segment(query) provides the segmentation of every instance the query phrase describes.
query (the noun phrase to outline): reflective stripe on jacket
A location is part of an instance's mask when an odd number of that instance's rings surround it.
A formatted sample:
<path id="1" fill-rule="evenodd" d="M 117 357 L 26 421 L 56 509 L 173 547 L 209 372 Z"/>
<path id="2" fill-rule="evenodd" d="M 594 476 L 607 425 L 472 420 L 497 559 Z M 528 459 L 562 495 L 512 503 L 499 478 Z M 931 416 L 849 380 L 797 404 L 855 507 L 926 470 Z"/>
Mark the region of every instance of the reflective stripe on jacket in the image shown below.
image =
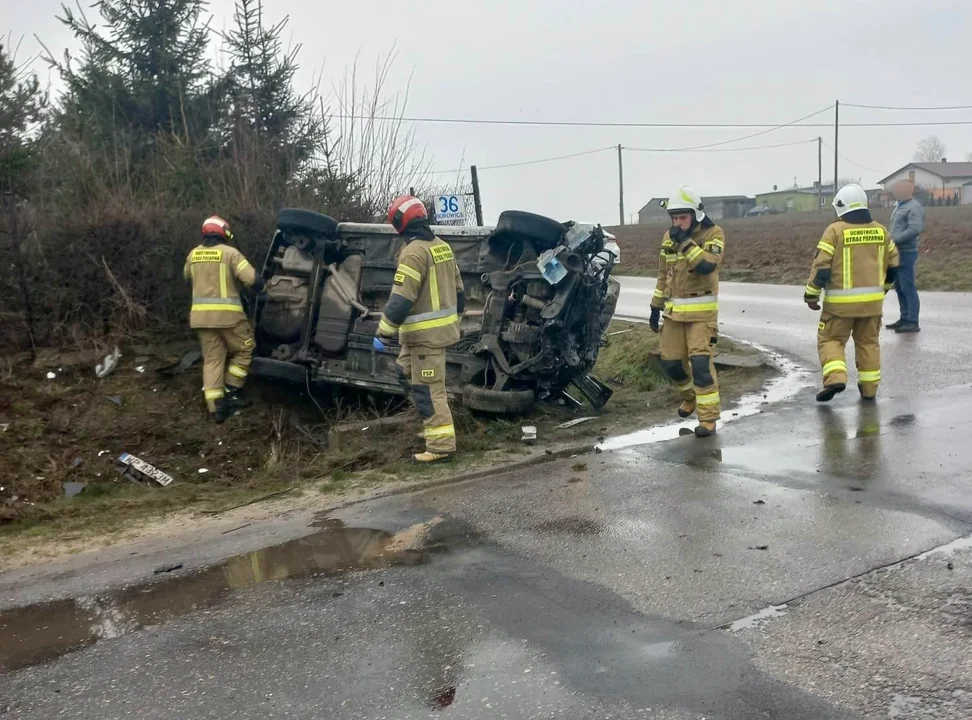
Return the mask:
<path id="1" fill-rule="evenodd" d="M 718 319 L 718 294 L 719 272 L 725 247 L 725 233 L 718 225 L 700 226 L 694 232 L 690 243 L 679 252 L 668 231 L 664 235 L 661 248 L 657 283 L 651 304 L 652 308 L 663 310 L 666 318 L 677 321 L 690 322 L 710 322 Z"/>
<path id="2" fill-rule="evenodd" d="M 245 315 L 240 297 L 240 283 L 249 286 L 255 282 L 257 273 L 238 249 L 225 244 L 212 245 L 201 245 L 193 249 L 187 257 L 183 275 L 192 282 L 192 304 L 190 314 L 190 328 L 222 328 L 235 326 Z"/>
<path id="3" fill-rule="evenodd" d="M 805 298 L 823 297 L 823 304 L 830 314 L 840 317 L 865 317 L 882 315 L 885 292 L 891 287 L 887 280 L 888 269 L 899 265 L 899 252 L 887 229 L 877 221 L 858 225 L 838 220 L 828 227 L 818 244 L 805 292 Z"/>
<path id="4" fill-rule="evenodd" d="M 437 238 L 431 241 L 415 239 L 403 247 L 400 253 L 389 302 L 379 324 L 379 332 L 385 335 L 393 335 L 397 330 L 402 344 L 421 345 L 436 348 L 448 347 L 458 341 L 460 336 L 457 293 L 463 286 L 452 248 L 445 242 Z M 411 302 L 407 316 L 399 323 L 388 316 L 388 305 L 394 305 L 395 295 Z"/>

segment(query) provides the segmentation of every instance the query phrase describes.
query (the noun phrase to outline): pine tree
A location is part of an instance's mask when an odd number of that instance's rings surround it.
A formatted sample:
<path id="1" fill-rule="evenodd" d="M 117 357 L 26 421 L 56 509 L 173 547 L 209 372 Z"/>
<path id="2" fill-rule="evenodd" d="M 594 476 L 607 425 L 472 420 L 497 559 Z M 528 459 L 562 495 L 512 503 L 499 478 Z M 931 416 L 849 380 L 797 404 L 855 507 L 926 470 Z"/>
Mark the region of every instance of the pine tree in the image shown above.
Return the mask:
<path id="1" fill-rule="evenodd" d="M 34 145 L 30 133 L 31 127 L 42 119 L 46 105 L 46 98 L 40 89 L 37 77 L 17 66 L 15 61 L 0 43 L 0 192 L 13 192 L 21 195 L 26 194 L 30 183 L 30 175 L 35 160 Z"/>
<path id="2" fill-rule="evenodd" d="M 294 77 L 298 67 L 296 60 L 300 47 L 284 52 L 281 36 L 289 17 L 270 27 L 264 25 L 262 0 L 237 0 L 234 18 L 235 28 L 223 36 L 226 48 L 233 60 L 226 79 L 231 105 L 229 116 L 230 145 L 235 156 L 259 153 L 265 156 L 266 165 L 277 173 L 280 179 L 290 181 L 305 167 L 323 141 L 324 133 L 323 119 L 315 112 L 313 95 L 299 95 L 293 88 Z"/>

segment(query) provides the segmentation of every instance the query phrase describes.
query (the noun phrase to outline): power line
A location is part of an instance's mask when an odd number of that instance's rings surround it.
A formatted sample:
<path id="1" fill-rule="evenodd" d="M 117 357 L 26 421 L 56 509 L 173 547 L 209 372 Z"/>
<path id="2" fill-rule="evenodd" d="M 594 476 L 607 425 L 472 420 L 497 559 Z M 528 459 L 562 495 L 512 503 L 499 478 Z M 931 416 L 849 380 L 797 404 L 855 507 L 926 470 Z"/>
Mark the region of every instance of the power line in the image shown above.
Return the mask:
<path id="1" fill-rule="evenodd" d="M 611 150 L 616 150 L 616 146 L 610 146 L 606 147 L 563 155 L 526 161 L 517 162 L 488 166 L 477 166 L 478 171 L 508 168 L 532 165 L 585 156 L 591 155 Z M 437 175 L 464 172 L 469 168 L 457 168 L 457 169 L 437 171 L 427 171 L 431 175 Z"/>
<path id="2" fill-rule="evenodd" d="M 787 123 L 783 124 L 764 130 L 737 138 L 720 142 L 703 145 L 687 147 L 678 149 L 680 151 L 694 151 L 717 147 L 743 141 L 749 139 L 768 134 L 784 128 L 796 125 L 801 122 L 831 110 L 834 106 L 832 105 Z"/>
<path id="3" fill-rule="evenodd" d="M 694 123 L 654 122 L 625 122 L 512 120 L 465 118 L 447 118 L 400 116 L 333 115 L 334 118 L 374 121 L 456 124 L 468 124 L 506 126 L 571 127 L 702 129 L 723 129 L 762 128 L 770 131 L 786 127 L 815 128 L 833 128 L 833 123 L 805 123 L 797 121 L 781 125 L 768 123 Z M 866 122 L 839 123 L 842 128 L 849 127 L 873 128 L 884 127 L 912 127 L 965 126 L 972 125 L 972 120 L 955 120 L 951 121 Z M 746 138 L 738 138 L 726 143 L 739 141 Z M 754 137 L 765 133 L 757 133 L 746 137 Z"/>
<path id="4" fill-rule="evenodd" d="M 885 172 L 859 163 L 858 163 L 842 154 L 838 153 L 838 156 L 845 161 L 861 169 L 878 174 L 882 174 Z M 824 141 L 822 141 L 823 146 L 832 151 L 832 148 Z"/>
<path id="5" fill-rule="evenodd" d="M 887 111 L 946 111 L 965 110 L 972 109 L 972 105 L 950 106 L 919 106 L 913 107 L 891 106 L 868 105 L 847 103 L 842 103 L 842 107 Z"/>
<path id="6" fill-rule="evenodd" d="M 770 149 L 788 147 L 818 142 L 816 137 L 812 139 L 792 142 L 766 145 L 735 148 L 705 148 L 696 150 L 683 148 L 678 149 L 674 148 L 641 148 L 624 146 L 623 149 L 636 152 L 655 153 L 690 152 L 700 152 L 704 153 L 715 152 L 737 152 Z"/>

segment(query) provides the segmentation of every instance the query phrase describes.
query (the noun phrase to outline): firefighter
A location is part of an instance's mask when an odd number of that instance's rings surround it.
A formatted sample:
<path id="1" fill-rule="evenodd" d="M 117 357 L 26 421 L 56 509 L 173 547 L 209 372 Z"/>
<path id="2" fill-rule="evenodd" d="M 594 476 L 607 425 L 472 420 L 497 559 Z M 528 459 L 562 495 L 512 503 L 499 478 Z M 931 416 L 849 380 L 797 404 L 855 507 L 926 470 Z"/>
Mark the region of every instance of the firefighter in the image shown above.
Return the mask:
<path id="1" fill-rule="evenodd" d="M 713 356 L 718 334 L 718 277 L 725 246 L 724 233 L 704 212 L 701 198 L 691 187 L 683 186 L 665 203 L 673 225 L 663 236 L 657 284 L 651 304 L 650 328 L 659 333 L 659 320 L 663 314 L 665 321 L 661 327 L 661 360 L 664 372 L 678 387 L 682 400 L 677 412 L 684 419 L 697 412 L 698 422 L 695 432 L 696 437 L 708 437 L 715 433 L 721 405 Z"/>
<path id="2" fill-rule="evenodd" d="M 828 227 L 818 245 L 803 299 L 812 311 L 820 310 L 820 301 L 823 294 L 823 308 L 818 325 L 818 352 L 822 368 L 823 388 L 816 396 L 817 401 L 826 403 L 845 390 L 848 377 L 844 346 L 852 335 L 854 339 L 859 393 L 864 400 L 874 401 L 881 378 L 881 366 L 879 338 L 884 297 L 893 284 L 899 263 L 899 252 L 887 228 L 873 220 L 869 211 L 866 192 L 858 184 L 848 184 L 837 192 L 833 204 L 838 220 Z"/>
<path id="3" fill-rule="evenodd" d="M 464 310 L 465 298 L 461 276 L 451 247 L 432 233 L 425 205 L 417 198 L 407 195 L 394 200 L 388 211 L 388 220 L 403 237 L 405 245 L 400 251 L 391 293 L 380 319 L 374 345 L 377 350 L 385 349 L 382 341 L 398 335 L 402 348 L 397 362 L 401 382 L 411 394 L 412 401 L 423 420 L 426 451 L 413 456 L 413 463 L 433 463 L 449 459 L 456 450 L 456 435 L 446 390 L 446 349 L 460 339 L 460 316 Z"/>
<path id="4" fill-rule="evenodd" d="M 254 288 L 258 293 L 263 287 L 263 281 L 240 251 L 229 244 L 234 239 L 229 223 L 220 217 L 212 216 L 202 224 L 202 244 L 189 252 L 184 269 L 184 276 L 192 285 L 192 302 L 189 325 L 198 332 L 203 358 L 203 392 L 209 412 L 216 423 L 222 423 L 238 409 L 249 407 L 253 404 L 244 394 L 242 389 L 249 371 L 254 347 L 254 334 L 243 308 L 240 295 L 240 284 Z"/>

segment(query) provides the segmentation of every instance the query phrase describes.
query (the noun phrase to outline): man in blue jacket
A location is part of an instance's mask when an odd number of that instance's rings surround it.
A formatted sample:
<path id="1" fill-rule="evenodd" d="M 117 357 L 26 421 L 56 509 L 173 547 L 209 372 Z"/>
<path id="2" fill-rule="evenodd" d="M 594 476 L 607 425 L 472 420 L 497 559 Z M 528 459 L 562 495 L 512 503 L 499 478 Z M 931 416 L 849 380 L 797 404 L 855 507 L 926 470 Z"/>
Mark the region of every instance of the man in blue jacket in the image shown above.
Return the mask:
<path id="1" fill-rule="evenodd" d="M 900 320 L 885 327 L 899 333 L 916 333 L 920 331 L 919 320 L 920 303 L 916 285 L 916 269 L 920 236 L 924 228 L 924 210 L 920 203 L 913 198 L 914 184 L 907 180 L 901 180 L 893 185 L 892 191 L 897 201 L 891 217 L 890 228 L 892 237 L 900 253 L 900 265 L 895 285 L 899 302 Z"/>

